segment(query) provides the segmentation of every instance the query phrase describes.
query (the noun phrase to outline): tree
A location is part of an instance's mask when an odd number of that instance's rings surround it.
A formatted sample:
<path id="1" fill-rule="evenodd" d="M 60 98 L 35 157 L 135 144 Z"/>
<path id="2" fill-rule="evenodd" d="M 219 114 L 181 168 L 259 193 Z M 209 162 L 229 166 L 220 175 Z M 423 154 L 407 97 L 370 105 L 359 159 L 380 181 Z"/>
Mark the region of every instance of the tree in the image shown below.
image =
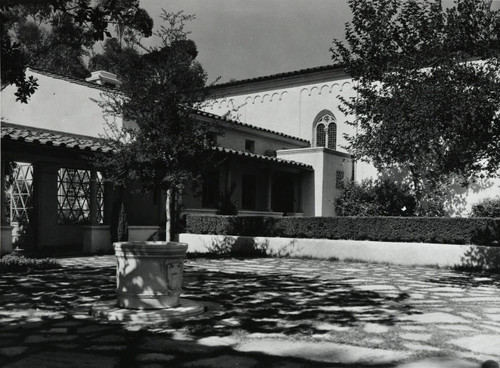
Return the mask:
<path id="1" fill-rule="evenodd" d="M 394 170 L 406 172 L 406 179 L 412 186 L 417 202 L 417 214 L 425 214 L 423 202 L 454 180 L 460 180 L 464 185 L 483 175 L 496 176 L 500 162 L 500 83 L 498 51 L 500 28 L 499 12 L 490 10 L 490 2 L 481 0 L 457 0 L 453 7 L 444 10 L 440 1 L 397 0 L 362 1 L 348 0 L 354 17 L 346 26 L 346 43 L 335 39 L 331 49 L 333 61 L 344 65 L 347 72 L 353 77 L 356 97 L 343 99 L 343 112 L 356 116 L 353 124 L 359 128 L 359 134 L 347 138 L 349 147 L 357 158 L 370 161 L 381 171 Z"/>
<path id="2" fill-rule="evenodd" d="M 146 49 L 145 53 L 134 59 L 134 67 L 130 70 L 123 70 L 124 81 L 119 92 L 109 94 L 102 105 L 108 114 L 123 116 L 126 123 L 121 127 L 111 126 L 115 155 L 104 160 L 103 164 L 110 178 L 118 185 L 124 186 L 131 180 L 140 181 L 146 191 L 163 191 L 167 193 L 166 215 L 167 219 L 167 240 L 170 240 L 170 216 L 173 201 L 169 201 L 177 193 L 182 193 L 187 183 L 198 183 L 210 166 L 212 151 L 207 144 L 207 136 L 215 130 L 210 124 L 194 121 L 191 116 L 192 112 L 204 98 L 202 93 L 206 80 L 206 75 L 201 66 L 196 60 L 197 52 L 195 43 L 187 38 L 185 23 L 194 17 L 181 13 L 168 13 L 164 11 L 162 17 L 168 26 L 161 27 L 157 34 L 161 41 L 160 45 Z"/>
<path id="3" fill-rule="evenodd" d="M 103 0 L 93 3 L 89 0 L 22 0 L 12 1 L 6 0 L 0 5 L 2 21 L 1 28 L 2 56 L 1 80 L 2 88 L 13 83 L 19 88 L 16 95 L 21 102 L 27 103 L 28 98 L 36 91 L 37 83 L 33 77 L 27 78 L 25 72 L 28 65 L 76 77 L 85 77 L 88 73 L 83 61 L 94 41 L 104 39 L 104 35 L 112 37 L 107 25 L 115 25 L 129 30 L 126 36 L 130 38 L 141 36 L 149 37 L 152 33 L 153 22 L 145 10 L 139 7 L 139 0 Z"/>

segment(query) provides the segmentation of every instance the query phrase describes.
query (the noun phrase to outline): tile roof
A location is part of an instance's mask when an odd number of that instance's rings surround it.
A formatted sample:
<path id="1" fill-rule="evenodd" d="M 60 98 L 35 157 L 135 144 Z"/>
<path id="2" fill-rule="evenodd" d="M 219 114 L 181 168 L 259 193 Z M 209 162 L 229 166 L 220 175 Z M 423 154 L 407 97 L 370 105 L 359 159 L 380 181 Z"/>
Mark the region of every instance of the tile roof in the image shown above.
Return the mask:
<path id="1" fill-rule="evenodd" d="M 243 84 L 245 84 L 275 79 L 284 78 L 301 75 L 302 74 L 307 74 L 324 71 L 333 70 L 341 70 L 345 67 L 342 65 L 323 65 L 325 66 L 320 66 L 309 68 L 292 71 L 279 73 L 270 75 L 251 78 L 241 80 L 237 80 L 229 82 L 217 84 L 209 87 L 210 90 Z"/>
<path id="2" fill-rule="evenodd" d="M 224 117 L 212 113 L 206 112 L 199 110 L 194 110 L 194 114 L 214 119 L 220 121 L 222 121 L 241 126 L 246 127 L 260 131 L 266 132 L 283 137 L 299 141 L 306 143 L 309 143 L 309 140 L 289 135 L 279 132 L 268 129 L 255 126 L 250 124 L 244 123 Z"/>
<path id="3" fill-rule="evenodd" d="M 23 126 L 10 123 L 2 122 L 1 129 L 1 136 L 2 140 L 9 140 L 71 149 L 76 149 L 93 152 L 111 152 L 112 148 L 108 145 L 104 139 L 78 135 L 38 128 Z M 216 151 L 232 156 L 245 157 L 262 161 L 273 162 L 306 169 L 312 169 L 312 166 L 297 162 L 283 159 L 234 150 L 222 147 L 214 147 Z"/>
<path id="4" fill-rule="evenodd" d="M 310 170 L 313 170 L 313 167 L 310 165 L 294 161 L 281 159 L 274 157 L 261 155 L 247 152 L 239 151 L 222 147 L 216 147 L 215 149 L 219 152 L 232 156 L 243 157 L 260 160 L 261 161 L 265 161 L 278 163 Z"/>
<path id="5" fill-rule="evenodd" d="M 68 82 L 85 86 L 92 88 L 98 89 L 104 91 L 116 91 L 118 90 L 109 87 L 92 82 L 88 82 L 84 80 L 55 73 L 40 69 L 29 67 L 28 70 L 38 74 L 57 79 L 63 80 Z"/>
<path id="6" fill-rule="evenodd" d="M 76 149 L 94 152 L 108 152 L 112 151 L 111 146 L 107 145 L 105 140 L 88 136 L 84 136 L 38 128 L 24 126 L 8 123 L 2 121 L 1 130 L 1 136 L 2 140 L 8 140 L 31 143 L 49 146 L 66 148 L 71 149 Z"/>

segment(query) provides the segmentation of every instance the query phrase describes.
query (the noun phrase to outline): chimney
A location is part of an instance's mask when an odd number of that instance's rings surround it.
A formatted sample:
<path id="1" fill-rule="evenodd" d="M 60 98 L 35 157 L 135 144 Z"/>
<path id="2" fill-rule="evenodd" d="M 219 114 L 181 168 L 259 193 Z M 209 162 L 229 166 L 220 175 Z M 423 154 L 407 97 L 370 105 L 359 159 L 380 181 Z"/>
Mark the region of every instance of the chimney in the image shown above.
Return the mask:
<path id="1" fill-rule="evenodd" d="M 86 77 L 86 81 L 91 82 L 108 87 L 113 88 L 118 88 L 122 83 L 119 79 L 118 81 L 116 74 L 115 74 L 101 70 L 100 71 L 96 71 L 91 73 L 91 77 L 87 78 Z"/>

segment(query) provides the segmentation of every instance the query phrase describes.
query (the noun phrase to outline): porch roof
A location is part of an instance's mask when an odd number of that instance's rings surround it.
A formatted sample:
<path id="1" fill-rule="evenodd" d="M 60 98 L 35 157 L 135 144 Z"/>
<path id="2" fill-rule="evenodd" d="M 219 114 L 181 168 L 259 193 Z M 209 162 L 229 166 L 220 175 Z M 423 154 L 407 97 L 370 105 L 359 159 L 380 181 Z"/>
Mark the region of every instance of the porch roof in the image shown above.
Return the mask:
<path id="1" fill-rule="evenodd" d="M 216 150 L 221 153 L 230 156 L 246 158 L 252 159 L 260 161 L 264 161 L 271 162 L 291 167 L 298 168 L 306 170 L 313 170 L 313 167 L 310 165 L 294 161 L 282 159 L 270 156 L 261 155 L 253 153 L 245 152 L 222 147 L 215 147 Z"/>
<path id="2" fill-rule="evenodd" d="M 111 146 L 107 144 L 106 140 L 88 136 L 84 136 L 68 133 L 8 123 L 2 121 L 1 126 L 1 139 L 22 142 L 37 144 L 48 146 L 80 150 L 94 152 L 112 152 L 113 150 Z M 252 159 L 260 161 L 265 161 L 292 167 L 308 170 L 313 170 L 312 166 L 294 161 L 288 160 L 246 152 L 239 151 L 223 147 L 214 147 L 216 151 L 227 155 Z"/>
<path id="3" fill-rule="evenodd" d="M 13 124 L 2 121 L 1 126 L 1 140 L 9 140 L 43 145 L 57 147 L 73 149 L 77 149 L 85 151 L 98 152 L 111 152 L 112 148 L 108 145 L 104 139 L 87 136 L 77 135 L 69 133 Z"/>

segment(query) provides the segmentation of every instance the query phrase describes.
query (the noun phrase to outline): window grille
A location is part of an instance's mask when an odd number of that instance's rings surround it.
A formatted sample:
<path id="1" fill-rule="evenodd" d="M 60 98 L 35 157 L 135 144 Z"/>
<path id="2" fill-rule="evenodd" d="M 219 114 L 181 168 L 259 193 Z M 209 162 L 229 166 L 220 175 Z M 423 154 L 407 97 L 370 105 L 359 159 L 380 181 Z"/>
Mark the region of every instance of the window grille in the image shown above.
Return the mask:
<path id="1" fill-rule="evenodd" d="M 58 170 L 58 223 L 63 224 L 81 224 L 90 223 L 91 172 L 87 170 L 64 168 Z M 104 197 L 104 187 L 101 173 L 97 173 L 96 178 L 96 207 L 97 211 L 96 218 L 97 223 L 103 223 Z"/>
<path id="2" fill-rule="evenodd" d="M 12 176 L 12 184 L 8 193 L 10 197 L 10 209 L 9 213 L 10 217 L 10 222 L 17 222 L 21 224 L 25 224 L 30 222 L 30 214 L 33 209 L 33 164 L 21 162 L 17 162 L 13 165 L 15 166 Z"/>
<path id="3" fill-rule="evenodd" d="M 319 147 L 325 147 L 326 145 L 326 138 L 325 125 L 323 124 L 318 124 L 316 128 L 316 146 Z"/>
<path id="4" fill-rule="evenodd" d="M 344 187 L 344 172 L 342 171 L 336 171 L 336 188 L 339 189 L 343 189 Z"/>
<path id="5" fill-rule="evenodd" d="M 328 125 L 328 148 L 334 150 L 336 149 L 336 142 L 337 128 L 336 123 L 332 122 Z"/>
<path id="6" fill-rule="evenodd" d="M 320 117 L 315 124 L 316 143 L 316 147 L 326 147 L 333 150 L 336 150 L 336 145 L 337 131 L 336 120 L 334 116 L 329 113 Z"/>

